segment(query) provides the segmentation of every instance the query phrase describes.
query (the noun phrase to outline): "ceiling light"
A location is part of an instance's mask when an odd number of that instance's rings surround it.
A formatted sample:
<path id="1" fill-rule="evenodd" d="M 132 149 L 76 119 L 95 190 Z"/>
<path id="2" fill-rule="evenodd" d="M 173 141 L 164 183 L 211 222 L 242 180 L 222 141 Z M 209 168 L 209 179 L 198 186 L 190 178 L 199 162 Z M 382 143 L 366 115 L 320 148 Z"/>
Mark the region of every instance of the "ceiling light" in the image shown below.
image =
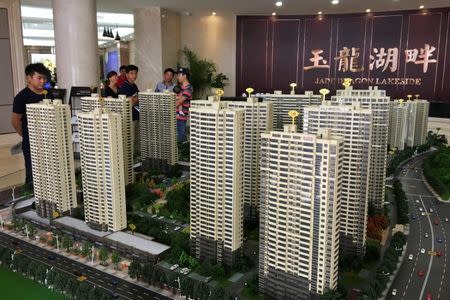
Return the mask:
<path id="1" fill-rule="evenodd" d="M 272 12 L 272 16 L 276 16 L 276 12 Z"/>
<path id="2" fill-rule="evenodd" d="M 320 11 L 319 10 L 318 15 L 322 15 L 322 11 Z"/>
<path id="3" fill-rule="evenodd" d="M 371 11 L 371 9 L 366 9 L 366 13 L 370 13 Z"/>
<path id="4" fill-rule="evenodd" d="M 216 12 L 212 12 L 212 15 L 215 16 L 216 14 Z"/>
<path id="5" fill-rule="evenodd" d="M 335 5 L 339 4 L 339 0 L 333 0 L 330 2 L 334 5 Z"/>
<path id="6" fill-rule="evenodd" d="M 274 4 L 278 7 L 281 7 L 283 5 L 282 1 L 278 1 Z"/>
<path id="7" fill-rule="evenodd" d="M 424 9 L 424 5 L 420 5 L 419 8 L 420 9 Z"/>

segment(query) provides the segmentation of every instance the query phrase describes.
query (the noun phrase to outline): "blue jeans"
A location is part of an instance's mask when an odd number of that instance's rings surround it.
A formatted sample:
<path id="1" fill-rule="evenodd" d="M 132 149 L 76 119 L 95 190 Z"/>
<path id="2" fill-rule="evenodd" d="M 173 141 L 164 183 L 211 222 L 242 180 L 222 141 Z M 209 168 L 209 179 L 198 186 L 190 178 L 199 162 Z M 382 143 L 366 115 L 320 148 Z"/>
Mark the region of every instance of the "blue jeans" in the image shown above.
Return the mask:
<path id="1" fill-rule="evenodd" d="M 185 142 L 186 140 L 186 125 L 187 121 L 179 120 L 177 118 L 177 138 L 178 142 Z"/>

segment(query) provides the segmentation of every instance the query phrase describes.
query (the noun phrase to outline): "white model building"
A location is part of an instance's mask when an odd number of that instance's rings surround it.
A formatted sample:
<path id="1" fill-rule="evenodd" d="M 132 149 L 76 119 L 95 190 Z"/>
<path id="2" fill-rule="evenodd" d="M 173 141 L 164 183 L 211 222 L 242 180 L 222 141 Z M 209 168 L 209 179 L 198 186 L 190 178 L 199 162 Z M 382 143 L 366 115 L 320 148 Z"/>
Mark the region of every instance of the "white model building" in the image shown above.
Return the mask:
<path id="1" fill-rule="evenodd" d="M 273 103 L 268 101 L 259 103 L 257 98 L 251 97 L 244 101 L 225 101 L 221 102 L 223 106 L 229 109 L 242 109 L 244 112 L 244 121 L 243 125 L 244 135 L 244 172 L 243 187 L 244 193 L 243 197 L 244 205 L 244 218 L 250 220 L 256 220 L 258 215 L 260 183 L 259 168 L 260 154 L 260 145 L 261 133 L 267 133 L 273 129 Z M 211 107 L 215 101 L 213 98 L 209 100 L 199 100 L 191 101 L 191 109 L 196 108 Z"/>
<path id="2" fill-rule="evenodd" d="M 178 152 L 176 134 L 176 117 L 175 94 L 167 92 L 165 93 L 139 93 L 140 115 L 140 130 L 141 158 L 144 170 L 153 170 L 167 172 L 169 168 L 178 162 Z"/>
<path id="3" fill-rule="evenodd" d="M 336 90 L 336 96 L 332 96 L 332 101 L 338 104 L 345 104 L 350 105 L 355 102 L 359 102 L 362 108 L 372 109 L 372 123 L 373 121 L 371 147 L 369 179 L 369 200 L 379 212 L 383 209 L 385 194 L 385 179 L 387 159 L 388 136 L 390 101 L 390 97 L 386 95 L 386 91 L 380 90 L 376 87 L 371 87 L 367 90 L 354 90 L 351 85 L 342 90 Z"/>
<path id="4" fill-rule="evenodd" d="M 407 133 L 406 144 L 410 147 L 419 146 L 426 143 L 426 140 L 428 132 L 428 121 L 429 107 L 430 103 L 426 100 L 416 99 L 417 100 L 407 101 L 406 104 L 408 111 Z"/>
<path id="5" fill-rule="evenodd" d="M 408 111 L 408 107 L 406 103 L 398 100 L 390 101 L 390 110 L 389 133 L 389 145 L 390 149 L 404 150 L 407 137 Z"/>
<path id="6" fill-rule="evenodd" d="M 70 109 L 69 105 L 63 104 L 61 100 L 53 100 L 46 99 L 39 103 L 26 105 L 29 133 L 33 177 L 34 193 L 36 200 L 36 210 L 39 216 L 46 218 L 53 218 L 61 215 L 69 211 L 77 206 L 73 151 L 72 150 L 72 141 L 70 119 L 71 121 Z"/>
<path id="7" fill-rule="evenodd" d="M 132 117 L 132 108 L 130 99 L 123 95 L 119 95 L 119 98 L 114 98 L 110 97 L 106 98 L 102 98 L 103 106 L 105 110 L 119 114 L 121 116 L 123 144 L 124 162 L 125 185 L 127 185 L 134 182 L 133 169 L 133 155 L 134 151 Z M 81 97 L 81 104 L 82 112 L 91 112 L 100 107 L 99 99 L 98 95 L 94 94 L 90 97 Z"/>
<path id="8" fill-rule="evenodd" d="M 105 112 L 102 108 L 98 108 L 91 112 L 78 114 L 78 123 L 80 135 L 80 141 L 81 163 L 85 218 L 86 223 L 93 229 L 105 231 L 116 231 L 121 230 L 127 227 L 126 212 L 125 185 L 125 176 L 123 168 L 123 146 L 121 116 L 117 113 Z"/>
<path id="9" fill-rule="evenodd" d="M 260 291 L 271 299 L 311 299 L 327 290 L 336 288 L 338 277 L 340 213 L 342 171 L 344 155 L 344 143 L 341 137 L 333 136 L 330 130 L 325 130 L 316 135 L 297 133 L 296 125 L 285 125 L 284 132 L 272 132 L 268 134 L 262 134 L 261 163 L 260 241 L 259 252 L 259 283 Z"/>
<path id="10" fill-rule="evenodd" d="M 190 235 L 192 252 L 198 259 L 209 259 L 229 266 L 233 265 L 240 254 L 243 241 L 243 181 L 244 151 L 243 147 L 244 137 L 244 110 L 226 109 L 223 103 L 216 102 L 209 108 L 191 108 L 190 113 L 191 139 L 190 144 L 191 166 L 190 201 L 191 231 Z"/>
<path id="11" fill-rule="evenodd" d="M 364 257 L 365 250 L 367 219 L 370 161 L 371 147 L 372 113 L 370 109 L 362 109 L 360 103 L 355 103 L 351 105 L 342 105 L 332 106 L 330 101 L 324 101 L 322 105 L 306 107 L 304 111 L 303 133 L 318 134 L 322 128 L 330 128 L 334 134 L 344 139 L 344 150 L 343 154 L 344 160 L 342 179 L 340 242 L 341 246 L 348 254 L 357 254 Z"/>
<path id="12" fill-rule="evenodd" d="M 298 124 L 298 129 L 302 131 L 303 121 L 303 108 L 312 105 L 320 105 L 322 99 L 322 95 L 314 95 L 312 91 L 305 91 L 305 94 L 280 94 L 282 93 L 267 94 L 263 95 L 263 101 L 268 101 L 273 102 L 274 111 L 273 115 L 274 119 L 273 126 L 274 130 L 278 130 L 282 131 L 285 124 L 291 124 L 291 119 L 288 115 L 288 112 L 293 110 L 299 112 L 299 116 L 297 117 L 296 124 Z"/>

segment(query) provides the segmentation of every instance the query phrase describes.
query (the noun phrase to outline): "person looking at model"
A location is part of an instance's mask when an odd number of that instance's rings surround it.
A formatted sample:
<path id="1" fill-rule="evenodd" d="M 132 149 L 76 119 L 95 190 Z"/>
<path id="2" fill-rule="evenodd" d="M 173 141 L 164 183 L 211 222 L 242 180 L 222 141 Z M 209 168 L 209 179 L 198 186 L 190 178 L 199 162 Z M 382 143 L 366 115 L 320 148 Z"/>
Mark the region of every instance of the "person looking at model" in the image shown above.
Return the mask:
<path id="1" fill-rule="evenodd" d="M 22 137 L 22 150 L 24 158 L 25 168 L 25 183 L 28 188 L 32 188 L 33 179 L 32 178 L 32 169 L 30 145 L 27 118 L 26 109 L 26 105 L 29 104 L 41 102 L 46 96 L 47 92 L 44 88 L 44 86 L 51 73 L 41 62 L 28 65 L 25 69 L 25 71 L 27 86 L 23 89 L 15 96 L 13 104 L 12 121 L 12 125 L 17 133 Z M 53 98 L 50 94 L 48 98 Z"/>
<path id="2" fill-rule="evenodd" d="M 192 100 L 193 88 L 189 81 L 190 74 L 189 69 L 185 68 L 179 68 L 177 72 L 177 79 L 180 87 L 180 91 L 177 95 L 176 99 L 177 127 L 177 140 L 180 142 L 186 142 L 187 139 L 186 134 L 186 130 L 187 124 L 190 105 L 190 101 Z"/>
<path id="3" fill-rule="evenodd" d="M 119 92 L 117 85 L 118 76 L 117 72 L 113 71 L 110 71 L 107 75 L 107 84 L 105 89 L 104 96 L 107 97 L 118 98 L 118 90 Z"/>
<path id="4" fill-rule="evenodd" d="M 172 68 L 166 68 L 163 75 L 163 81 L 158 83 L 155 89 L 155 92 L 163 92 L 166 90 L 168 90 L 172 92 L 175 85 L 173 82 L 173 80 L 175 72 Z"/>

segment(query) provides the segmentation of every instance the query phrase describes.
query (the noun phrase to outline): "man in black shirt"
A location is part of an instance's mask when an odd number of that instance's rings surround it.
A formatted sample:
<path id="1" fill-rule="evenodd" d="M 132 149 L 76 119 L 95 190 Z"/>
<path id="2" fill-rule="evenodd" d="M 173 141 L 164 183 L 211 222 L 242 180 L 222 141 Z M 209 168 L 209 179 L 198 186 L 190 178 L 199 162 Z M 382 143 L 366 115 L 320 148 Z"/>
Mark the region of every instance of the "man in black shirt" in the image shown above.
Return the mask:
<path id="1" fill-rule="evenodd" d="M 139 90 L 135 82 L 137 78 L 138 71 L 138 67 L 134 65 L 128 65 L 126 68 L 126 75 L 127 79 L 120 88 L 118 94 L 121 95 L 126 95 L 127 97 L 131 97 L 132 105 L 133 106 L 132 113 L 132 117 L 133 121 L 139 120 L 139 107 L 138 94 Z"/>
<path id="2" fill-rule="evenodd" d="M 32 175 L 31 156 L 28 131 L 26 109 L 26 104 L 37 103 L 41 101 L 45 98 L 46 91 L 44 86 L 50 76 L 50 71 L 41 63 L 29 64 L 25 69 L 25 71 L 27 86 L 15 96 L 13 105 L 12 124 L 17 133 L 22 137 L 22 148 L 25 164 L 26 177 L 25 182 L 28 186 L 32 186 Z"/>

